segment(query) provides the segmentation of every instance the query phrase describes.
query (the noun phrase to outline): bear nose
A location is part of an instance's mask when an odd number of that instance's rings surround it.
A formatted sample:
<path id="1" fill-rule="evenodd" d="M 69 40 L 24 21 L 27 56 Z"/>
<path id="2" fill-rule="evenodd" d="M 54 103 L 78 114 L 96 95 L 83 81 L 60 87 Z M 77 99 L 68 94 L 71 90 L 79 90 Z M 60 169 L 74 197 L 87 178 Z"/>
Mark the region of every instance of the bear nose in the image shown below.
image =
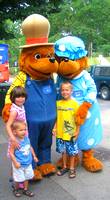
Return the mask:
<path id="1" fill-rule="evenodd" d="M 55 62 L 55 58 L 53 57 L 52 57 L 48 60 L 53 63 Z"/>

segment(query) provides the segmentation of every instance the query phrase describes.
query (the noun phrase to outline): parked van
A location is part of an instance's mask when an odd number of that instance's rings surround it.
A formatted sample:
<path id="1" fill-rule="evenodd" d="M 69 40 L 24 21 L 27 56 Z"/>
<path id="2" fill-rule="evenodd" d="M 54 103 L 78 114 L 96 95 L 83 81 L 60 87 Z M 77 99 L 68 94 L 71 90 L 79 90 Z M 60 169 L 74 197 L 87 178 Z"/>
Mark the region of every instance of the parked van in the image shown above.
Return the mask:
<path id="1" fill-rule="evenodd" d="M 89 72 L 94 80 L 96 84 L 98 94 L 102 99 L 106 100 L 110 99 L 110 66 L 94 65 L 93 64 L 90 68 Z"/>

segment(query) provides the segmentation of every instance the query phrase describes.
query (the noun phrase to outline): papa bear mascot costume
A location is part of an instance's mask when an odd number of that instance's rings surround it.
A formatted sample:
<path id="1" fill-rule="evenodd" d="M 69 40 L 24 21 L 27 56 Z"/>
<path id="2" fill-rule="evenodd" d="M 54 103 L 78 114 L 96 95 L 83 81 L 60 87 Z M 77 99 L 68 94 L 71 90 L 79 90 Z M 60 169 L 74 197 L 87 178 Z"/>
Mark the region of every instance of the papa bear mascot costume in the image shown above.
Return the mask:
<path id="1" fill-rule="evenodd" d="M 83 42 L 80 38 L 73 36 L 69 36 L 62 38 L 55 42 L 55 47 L 54 45 L 56 57 L 59 63 L 58 74 L 57 86 L 58 94 L 58 98 L 60 98 L 59 88 L 62 81 L 69 80 L 73 85 L 73 92 L 72 96 L 77 100 L 80 105 L 76 118 L 76 121 L 79 126 L 80 124 L 80 131 L 78 139 L 78 145 L 80 150 L 82 150 L 82 164 L 86 170 L 93 172 L 97 171 L 102 170 L 103 166 L 103 165 L 99 160 L 94 157 L 93 148 L 101 141 L 102 137 L 102 129 L 100 117 L 100 110 L 96 99 L 97 93 L 95 84 L 93 80 L 89 74 L 86 69 L 88 66 L 88 58 L 86 57 L 87 53 L 86 49 L 85 51 L 85 46 Z M 60 159 L 57 164 L 60 166 L 62 165 L 62 160 Z"/>
<path id="2" fill-rule="evenodd" d="M 54 57 L 54 51 L 53 44 L 48 42 L 48 38 L 50 27 L 49 21 L 44 16 L 37 14 L 32 14 L 25 19 L 22 24 L 22 31 L 26 38 L 26 45 L 19 47 L 22 49 L 20 55 L 19 62 L 20 72 L 16 77 L 9 90 L 6 96 L 5 105 L 3 109 L 3 113 L 2 115 L 5 121 L 6 121 L 9 114 L 10 107 L 11 103 L 10 98 L 10 93 L 12 89 L 16 86 L 21 86 L 25 87 L 28 97 L 25 104 L 26 115 L 30 140 L 35 152 L 39 160 L 37 168 L 33 160 L 34 179 L 38 180 L 43 178 L 41 177 L 56 172 L 55 166 L 51 162 L 51 156 L 52 134 L 52 130 L 56 117 L 56 92 L 53 79 L 51 78 L 53 73 L 58 71 L 58 64 Z"/>

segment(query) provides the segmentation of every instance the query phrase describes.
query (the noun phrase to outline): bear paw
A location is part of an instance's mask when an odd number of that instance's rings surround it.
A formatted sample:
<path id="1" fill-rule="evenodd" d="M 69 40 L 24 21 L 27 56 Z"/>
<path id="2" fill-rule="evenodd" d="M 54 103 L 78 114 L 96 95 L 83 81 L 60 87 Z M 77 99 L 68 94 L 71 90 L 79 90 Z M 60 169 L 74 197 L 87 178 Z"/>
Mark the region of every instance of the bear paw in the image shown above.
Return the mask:
<path id="1" fill-rule="evenodd" d="M 97 159 L 93 156 L 93 150 L 87 150 L 89 151 L 84 151 L 83 153 L 82 162 L 82 166 L 88 171 L 93 172 L 97 172 L 102 170 L 103 169 L 103 165 L 101 161 Z"/>
<path id="2" fill-rule="evenodd" d="M 9 118 L 10 112 L 11 104 L 6 104 L 3 109 L 2 112 L 2 117 L 5 123 L 6 122 L 7 122 Z"/>
<path id="3" fill-rule="evenodd" d="M 56 173 L 56 169 L 54 165 L 50 163 L 46 163 L 38 167 L 39 171 L 41 172 L 42 176 L 52 175 L 52 174 Z"/>
<path id="4" fill-rule="evenodd" d="M 37 181 L 42 180 L 43 176 L 42 178 L 41 172 L 37 169 L 34 169 L 34 174 L 33 181 Z"/>

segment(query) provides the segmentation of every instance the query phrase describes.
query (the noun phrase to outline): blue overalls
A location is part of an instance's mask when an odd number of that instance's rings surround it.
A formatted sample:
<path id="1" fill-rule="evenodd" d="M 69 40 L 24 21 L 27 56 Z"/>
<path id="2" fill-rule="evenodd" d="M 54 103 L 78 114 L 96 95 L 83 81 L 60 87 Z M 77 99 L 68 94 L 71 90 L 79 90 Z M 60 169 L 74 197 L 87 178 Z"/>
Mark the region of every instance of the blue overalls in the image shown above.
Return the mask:
<path id="1" fill-rule="evenodd" d="M 26 84 L 25 86 L 27 93 L 28 97 L 25 103 L 26 116 L 28 125 L 29 136 L 31 144 L 34 149 L 35 152 L 38 157 L 39 161 L 38 165 L 41 165 L 45 163 L 50 163 L 51 161 L 51 155 L 52 135 L 52 129 L 54 125 L 56 117 L 56 91 L 53 80 L 51 79 L 40 81 L 35 80 L 31 80 L 29 76 L 27 76 Z M 33 160 L 33 170 L 36 166 L 36 162 L 35 164 Z"/>

